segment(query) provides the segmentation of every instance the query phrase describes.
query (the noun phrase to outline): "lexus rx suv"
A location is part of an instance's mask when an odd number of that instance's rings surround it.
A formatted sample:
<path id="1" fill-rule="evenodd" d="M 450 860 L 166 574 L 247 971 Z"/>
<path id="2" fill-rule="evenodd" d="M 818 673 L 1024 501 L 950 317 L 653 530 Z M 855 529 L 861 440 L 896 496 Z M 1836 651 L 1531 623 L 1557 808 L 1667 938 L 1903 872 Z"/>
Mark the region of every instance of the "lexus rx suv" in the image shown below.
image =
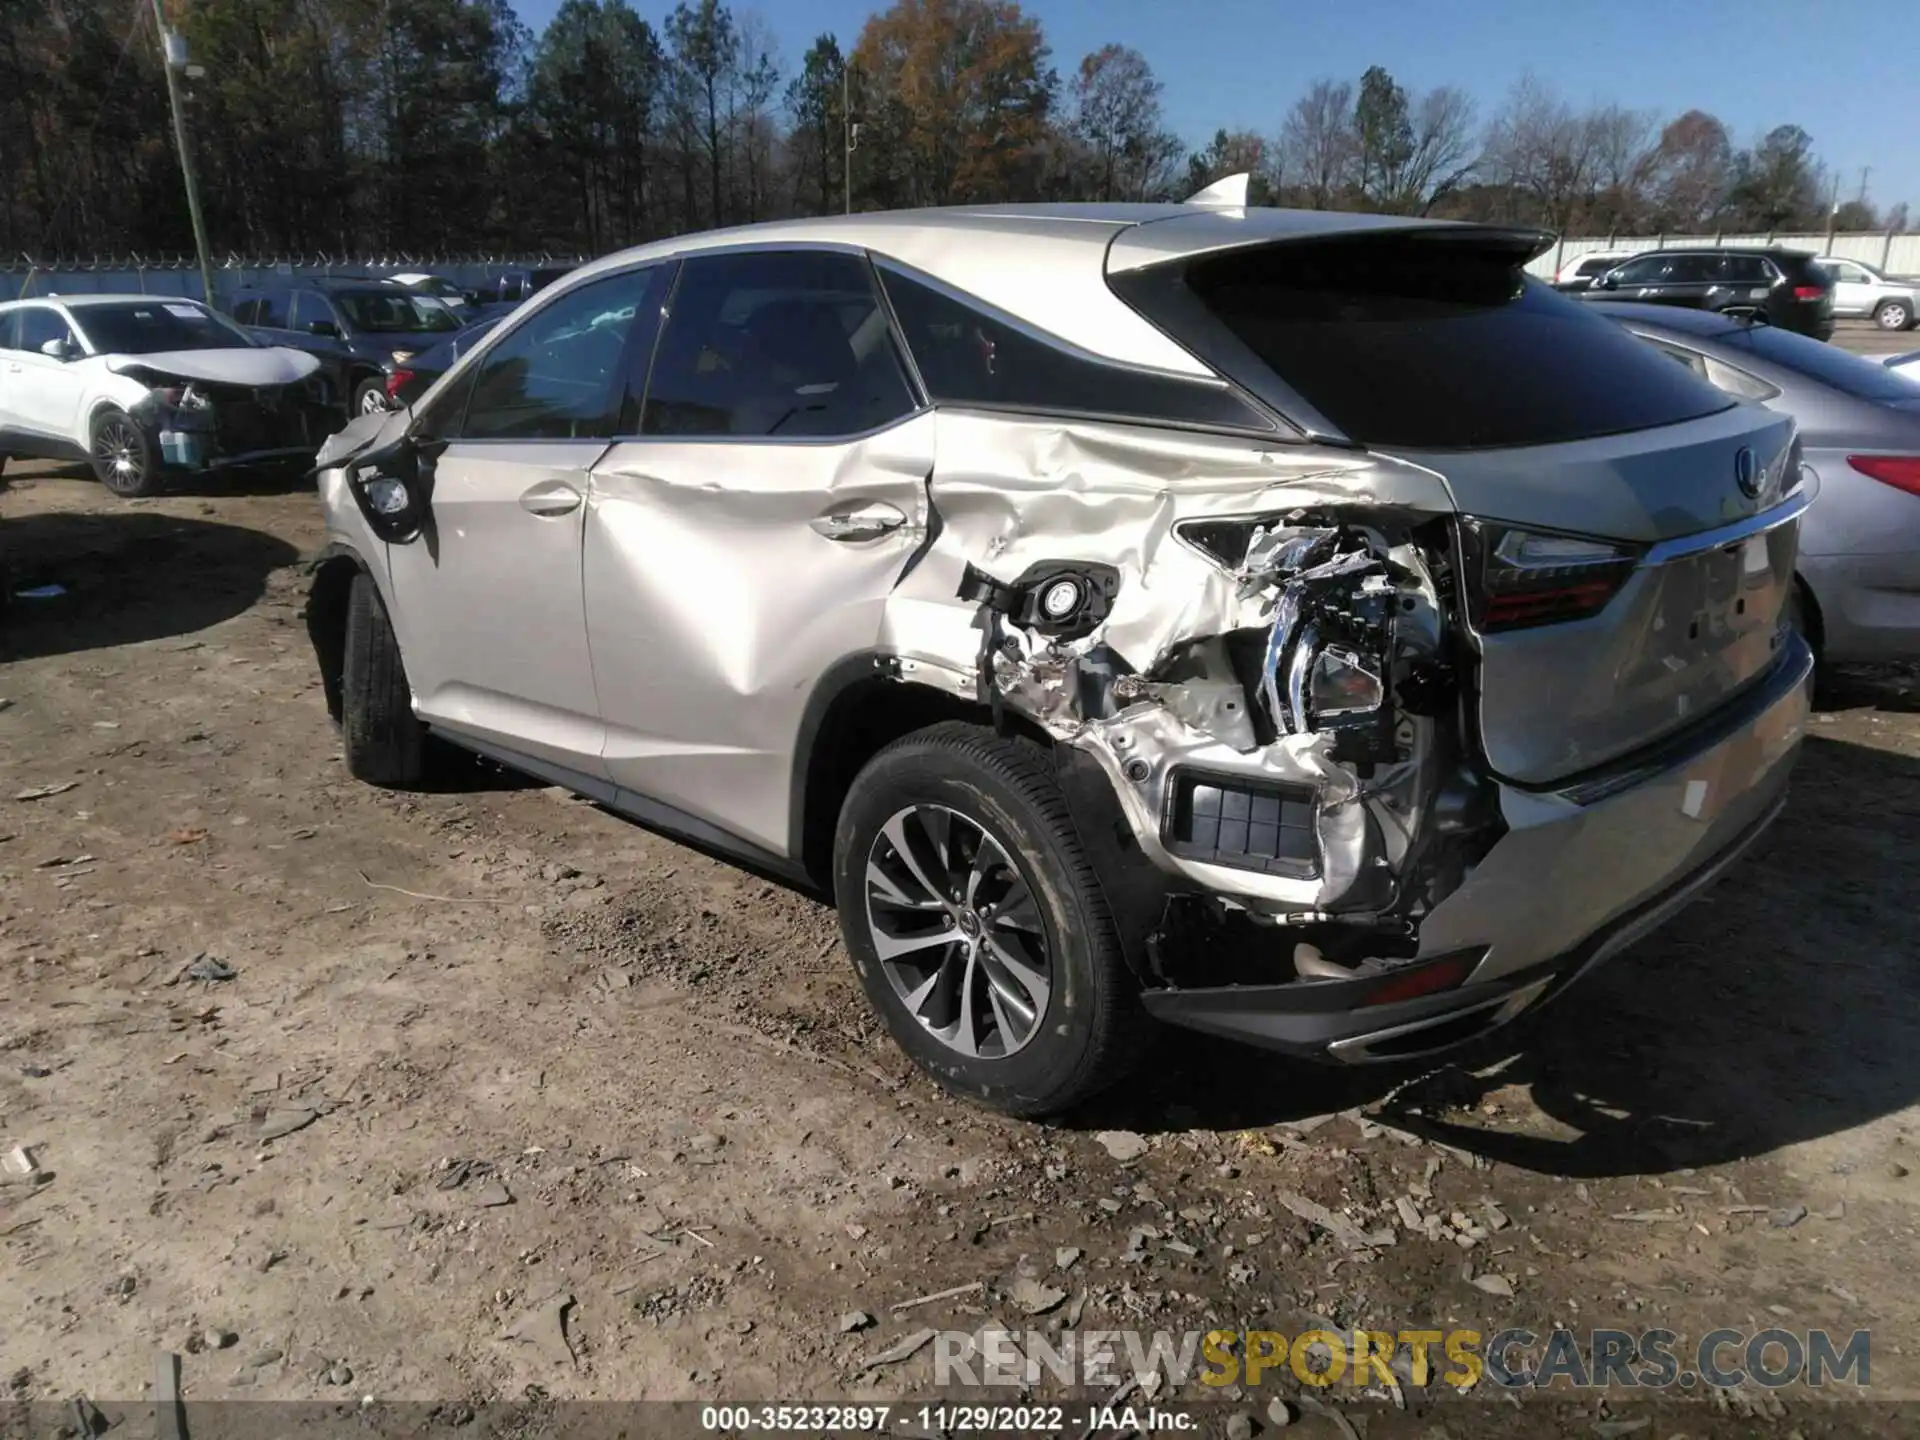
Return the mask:
<path id="1" fill-rule="evenodd" d="M 320 455 L 328 532 L 307 617 L 351 773 L 383 787 L 420 782 L 433 733 L 674 835 L 831 895 L 858 979 L 900 1046 L 945 1085 L 1014 1114 L 1058 1112 L 1124 1075 L 1156 1019 L 1339 1063 L 1414 1056 L 1470 1039 L 1526 1011 L 1663 921 L 1728 867 L 1779 810 L 1807 716 L 1811 655 L 1784 621 L 1805 494 L 1793 420 L 1729 398 L 1585 306 L 1522 273 L 1548 239 L 1533 231 L 1201 204 L 976 208 L 808 219 L 681 237 L 611 256 L 566 277 L 495 329 L 406 410 L 357 418 Z"/>

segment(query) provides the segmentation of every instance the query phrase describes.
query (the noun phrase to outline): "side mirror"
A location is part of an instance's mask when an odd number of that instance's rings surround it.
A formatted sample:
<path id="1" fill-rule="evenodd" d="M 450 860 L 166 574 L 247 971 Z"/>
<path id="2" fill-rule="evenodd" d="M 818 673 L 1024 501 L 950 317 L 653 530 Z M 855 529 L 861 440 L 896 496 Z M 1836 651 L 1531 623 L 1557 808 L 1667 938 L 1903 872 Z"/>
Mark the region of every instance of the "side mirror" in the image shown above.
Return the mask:
<path id="1" fill-rule="evenodd" d="M 73 358 L 78 350 L 68 338 L 54 338 L 40 345 L 40 353 L 65 363 Z"/>
<path id="2" fill-rule="evenodd" d="M 406 433 L 354 457 L 344 465 L 349 488 L 366 521 L 380 539 L 388 543 L 407 543 L 419 537 L 427 524 L 432 487 L 433 462 L 444 449 L 444 442 Z"/>
<path id="3" fill-rule="evenodd" d="M 1608 272 L 1596 278 L 1593 282 L 1594 287 L 1609 290 L 1617 289 L 1619 282 L 1613 272 Z"/>
<path id="4" fill-rule="evenodd" d="M 307 328 L 309 333 L 319 336 L 338 337 L 340 333 L 339 327 L 331 320 L 315 320 L 308 323 Z"/>

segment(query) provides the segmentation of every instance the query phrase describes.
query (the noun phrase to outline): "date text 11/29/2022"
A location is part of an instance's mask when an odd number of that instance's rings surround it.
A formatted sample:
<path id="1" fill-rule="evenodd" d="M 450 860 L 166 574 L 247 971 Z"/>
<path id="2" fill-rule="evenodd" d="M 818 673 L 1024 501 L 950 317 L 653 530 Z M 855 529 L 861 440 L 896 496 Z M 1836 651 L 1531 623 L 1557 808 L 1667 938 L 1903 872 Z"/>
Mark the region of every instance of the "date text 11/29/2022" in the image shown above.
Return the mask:
<path id="1" fill-rule="evenodd" d="M 1084 1402 L 1080 1404 L 909 1406 L 851 1405 L 729 1405 L 701 1407 L 700 1420 L 702 1430 L 742 1434 L 753 1432 L 883 1432 L 896 1411 L 899 1419 L 928 1434 L 965 1434 L 1060 1433 L 1072 1425 L 1083 1433 L 1111 1429 L 1144 1433 L 1191 1431 L 1200 1427 L 1198 1417 L 1178 1411 Z"/>

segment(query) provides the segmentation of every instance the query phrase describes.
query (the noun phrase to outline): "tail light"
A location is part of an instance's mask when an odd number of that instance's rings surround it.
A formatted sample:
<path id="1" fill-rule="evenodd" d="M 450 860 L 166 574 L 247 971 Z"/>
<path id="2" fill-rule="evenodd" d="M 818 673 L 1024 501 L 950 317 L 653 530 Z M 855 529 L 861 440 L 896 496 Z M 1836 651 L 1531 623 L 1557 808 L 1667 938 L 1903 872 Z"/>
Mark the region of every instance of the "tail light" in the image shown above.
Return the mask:
<path id="1" fill-rule="evenodd" d="M 1920 496 L 1920 456 L 1848 455 L 1847 464 L 1858 472 L 1907 493 Z"/>
<path id="2" fill-rule="evenodd" d="M 1469 557 L 1478 561 L 1479 585 L 1471 587 L 1474 623 L 1481 633 L 1510 631 L 1589 618 L 1603 611 L 1634 571 L 1640 554 L 1636 548 L 1601 539 L 1534 531 L 1470 520 L 1465 524 Z"/>
<path id="3" fill-rule="evenodd" d="M 385 383 L 385 392 L 389 400 L 398 402 L 400 389 L 411 382 L 415 377 L 415 372 L 404 369 L 395 369 L 388 374 Z"/>
<path id="4" fill-rule="evenodd" d="M 1794 299 L 1801 301 L 1817 301 L 1823 299 L 1827 293 L 1826 287 L 1814 285 L 1796 285 L 1793 291 Z"/>

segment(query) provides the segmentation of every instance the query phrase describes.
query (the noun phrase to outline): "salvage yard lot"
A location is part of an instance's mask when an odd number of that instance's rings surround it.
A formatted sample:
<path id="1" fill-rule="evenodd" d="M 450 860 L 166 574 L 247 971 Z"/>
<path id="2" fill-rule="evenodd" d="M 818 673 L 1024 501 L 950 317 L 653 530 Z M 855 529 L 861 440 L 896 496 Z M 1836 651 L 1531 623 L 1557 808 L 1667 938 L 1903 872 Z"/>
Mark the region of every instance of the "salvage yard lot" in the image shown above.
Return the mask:
<path id="1" fill-rule="evenodd" d="M 17 585 L 61 584 L 64 597 L 16 602 L 0 684 L 0 1140 L 26 1146 L 41 1173 L 0 1184 L 0 1360 L 16 1398 L 139 1398 L 161 1349 L 183 1353 L 187 1396 L 480 1400 L 503 1397 L 820 1400 L 929 1394 L 930 1352 L 857 1375 L 858 1366 L 919 1326 L 1037 1325 L 1008 1294 L 1024 1268 L 1065 1291 L 1084 1328 L 1546 1327 L 1873 1329 L 1873 1391 L 1920 1398 L 1920 1305 L 1909 1281 L 1920 1154 L 1920 953 L 1910 898 L 1920 863 L 1920 676 L 1899 667 L 1842 675 L 1816 718 L 1787 815 L 1751 857 L 1693 907 L 1530 1024 L 1451 1064 L 1393 1071 L 1328 1071 L 1173 1035 L 1158 1065 L 1067 1127 L 1016 1123 L 952 1102 L 909 1069 L 869 1018 L 826 907 L 563 796 L 474 763 L 438 794 L 385 795 L 349 781 L 302 628 L 303 567 L 321 532 L 311 487 L 266 483 L 126 505 L 71 469 L 11 467 L 0 518 Z M 1897 1417 L 1795 1389 L 1783 1402 L 1663 1398 L 1654 1434 L 1911 1432 Z M 1576 1412 L 1458 1398 L 1438 1387 L 1405 1398 L 1456 1434 L 1593 1433 L 1593 1396 Z M 1301 1196 L 1395 1239 L 1353 1252 L 1287 1207 Z M 1334 1391 L 1382 1435 L 1398 1433 L 1390 1402 Z M 978 1282 L 978 1288 L 896 1315 L 896 1303 Z M 1649 1414 L 1654 1402 L 1614 1395 L 1613 1416 Z"/>

